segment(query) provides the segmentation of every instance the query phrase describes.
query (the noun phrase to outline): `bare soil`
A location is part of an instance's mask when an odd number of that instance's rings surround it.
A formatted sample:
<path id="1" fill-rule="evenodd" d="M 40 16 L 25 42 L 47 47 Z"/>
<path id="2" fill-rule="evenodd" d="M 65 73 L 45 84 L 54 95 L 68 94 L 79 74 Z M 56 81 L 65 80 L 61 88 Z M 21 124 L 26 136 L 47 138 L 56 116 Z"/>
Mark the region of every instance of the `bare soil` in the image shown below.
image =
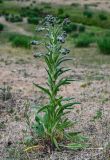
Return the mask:
<path id="1" fill-rule="evenodd" d="M 25 35 L 30 36 L 34 35 L 30 32 L 28 32 L 21 27 L 14 23 L 13 23 L 6 21 L 4 17 L 0 17 L 0 23 L 4 24 L 5 26 L 9 28 L 10 32 L 13 32 Z M 22 24 L 26 23 L 24 21 L 23 20 Z"/>
<path id="2" fill-rule="evenodd" d="M 30 0 L 28 1 L 17 1 L 17 3 L 19 3 L 23 2 L 25 4 L 30 4 L 31 2 L 42 3 L 40 2 L 51 3 L 59 4 L 70 5 L 70 4 L 77 5 L 78 4 L 83 6 L 86 5 L 90 6 L 90 7 L 102 10 L 105 10 L 110 11 L 110 1 L 108 0 L 76 0 L 78 1 L 74 0 L 38 0 L 32 1 L 34 0 Z"/>

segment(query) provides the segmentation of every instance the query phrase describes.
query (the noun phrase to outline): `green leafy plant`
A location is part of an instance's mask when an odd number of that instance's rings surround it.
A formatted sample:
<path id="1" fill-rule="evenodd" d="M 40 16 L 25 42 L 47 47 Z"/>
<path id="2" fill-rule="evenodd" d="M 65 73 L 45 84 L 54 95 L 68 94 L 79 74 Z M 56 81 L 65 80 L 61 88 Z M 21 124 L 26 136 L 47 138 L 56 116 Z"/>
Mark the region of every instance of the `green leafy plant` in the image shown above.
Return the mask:
<path id="1" fill-rule="evenodd" d="M 78 25 L 74 23 L 70 23 L 70 24 L 63 26 L 64 31 L 67 31 L 65 32 L 70 33 L 74 31 L 77 31 L 78 27 Z"/>
<path id="2" fill-rule="evenodd" d="M 100 109 L 96 111 L 96 115 L 93 117 L 93 121 L 98 120 L 102 118 L 103 114 L 101 109 Z"/>
<path id="3" fill-rule="evenodd" d="M 93 14 L 94 13 L 90 10 L 86 9 L 86 11 L 85 9 L 83 13 L 84 15 L 85 16 L 88 18 L 92 18 Z"/>
<path id="4" fill-rule="evenodd" d="M 84 25 L 79 25 L 78 27 L 78 31 L 81 32 L 85 32 L 86 28 Z"/>
<path id="5" fill-rule="evenodd" d="M 93 38 L 89 35 L 87 33 L 79 35 L 77 39 L 75 39 L 75 46 L 78 47 L 87 47 L 93 42 Z"/>
<path id="6" fill-rule="evenodd" d="M 29 24 L 36 24 L 36 26 L 39 22 L 39 18 L 33 17 L 29 17 L 27 20 Z"/>
<path id="7" fill-rule="evenodd" d="M 107 20 L 107 18 L 108 18 L 106 14 L 102 13 L 100 13 L 99 16 L 100 20 L 105 21 L 103 20 Z"/>
<path id="8" fill-rule="evenodd" d="M 0 3 L 3 3 L 3 0 L 0 0 Z"/>
<path id="9" fill-rule="evenodd" d="M 101 52 L 101 53 L 106 54 L 108 54 L 109 56 L 110 52 L 110 33 L 107 34 L 109 35 L 100 36 L 102 37 L 97 38 L 97 44 Z"/>
<path id="10" fill-rule="evenodd" d="M 9 40 L 12 44 L 14 47 L 21 47 L 26 48 L 30 48 L 30 40 L 33 38 L 28 36 L 16 34 L 14 35 L 10 35 Z"/>
<path id="11" fill-rule="evenodd" d="M 11 89 L 13 89 L 9 86 L 5 84 L 7 83 L 4 83 L 3 86 L 0 87 L 0 99 L 3 99 L 1 100 L 6 101 L 12 97 Z"/>
<path id="12" fill-rule="evenodd" d="M 5 15 L 5 19 L 8 21 L 13 22 L 11 23 L 18 22 L 22 22 L 23 20 L 21 16 L 19 15 L 12 15 L 8 14 L 10 15 Z"/>
<path id="13" fill-rule="evenodd" d="M 62 15 L 64 12 L 63 8 L 59 8 L 58 11 L 58 15 Z"/>
<path id="14" fill-rule="evenodd" d="M 69 77 L 66 77 L 62 74 L 69 71 L 70 69 L 71 68 L 66 68 L 61 65 L 66 61 L 71 60 L 71 59 L 67 57 L 69 50 L 65 48 L 62 48 L 62 43 L 64 43 L 67 35 L 65 31 L 63 31 L 63 26 L 69 23 L 68 19 L 64 19 L 63 23 L 59 23 L 55 17 L 48 15 L 45 19 L 44 23 L 44 27 L 40 28 L 38 28 L 38 31 L 42 31 L 45 30 L 44 34 L 46 32 L 47 32 L 45 41 L 43 42 L 46 48 L 46 53 L 42 55 L 44 58 L 46 65 L 47 65 L 46 70 L 48 76 L 47 85 L 46 87 L 34 83 L 35 87 L 36 87 L 45 93 L 45 94 L 48 98 L 48 102 L 44 105 L 39 107 L 35 116 L 35 123 L 33 127 L 38 137 L 43 140 L 43 144 L 49 145 L 50 148 L 53 149 L 56 147 L 58 149 L 63 146 L 68 148 L 75 149 L 80 149 L 86 147 L 84 143 L 85 138 L 78 133 L 72 133 L 68 131 L 67 130 L 74 125 L 74 122 L 70 121 L 67 117 L 68 113 L 69 113 L 74 109 L 75 105 L 81 104 L 78 102 L 73 102 L 74 98 L 70 98 L 70 97 L 66 98 L 60 95 L 59 92 L 61 88 L 62 87 L 69 84 L 74 80 Z"/>
<path id="15" fill-rule="evenodd" d="M 3 31 L 4 27 L 4 25 L 0 23 L 0 31 Z"/>

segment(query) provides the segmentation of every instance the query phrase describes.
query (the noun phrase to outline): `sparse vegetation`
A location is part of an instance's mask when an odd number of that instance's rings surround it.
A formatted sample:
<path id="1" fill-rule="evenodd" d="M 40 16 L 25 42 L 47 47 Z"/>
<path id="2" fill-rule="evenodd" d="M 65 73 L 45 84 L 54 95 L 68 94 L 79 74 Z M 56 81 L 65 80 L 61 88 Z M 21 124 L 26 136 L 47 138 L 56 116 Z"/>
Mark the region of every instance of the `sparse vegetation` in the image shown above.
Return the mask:
<path id="1" fill-rule="evenodd" d="M 9 86 L 5 84 L 7 83 L 4 83 L 0 88 L 0 99 L 3 99 L 1 100 L 6 101 L 12 97 L 11 90 L 12 88 Z"/>

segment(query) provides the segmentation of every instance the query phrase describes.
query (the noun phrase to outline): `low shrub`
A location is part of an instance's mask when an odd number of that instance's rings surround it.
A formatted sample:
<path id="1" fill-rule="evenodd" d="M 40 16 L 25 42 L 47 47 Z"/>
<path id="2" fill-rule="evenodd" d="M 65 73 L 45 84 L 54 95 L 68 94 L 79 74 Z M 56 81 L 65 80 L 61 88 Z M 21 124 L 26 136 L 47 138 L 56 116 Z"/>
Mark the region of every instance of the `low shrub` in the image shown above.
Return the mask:
<path id="1" fill-rule="evenodd" d="M 10 35 L 9 40 L 12 44 L 14 47 L 21 47 L 26 48 L 30 48 L 30 45 L 31 37 L 23 35 Z"/>
<path id="2" fill-rule="evenodd" d="M 0 3 L 3 3 L 3 0 L 0 0 Z"/>
<path id="3" fill-rule="evenodd" d="M 4 25 L 0 23 L 0 31 L 3 31 L 4 27 Z"/>
<path id="4" fill-rule="evenodd" d="M 63 8 L 59 8 L 58 11 L 58 15 L 62 15 L 64 12 Z"/>
<path id="5" fill-rule="evenodd" d="M 99 16 L 100 20 L 103 20 L 101 21 L 106 20 L 107 20 L 107 16 L 103 13 L 100 13 Z"/>
<path id="6" fill-rule="evenodd" d="M 78 27 L 78 31 L 81 32 L 85 32 L 86 28 L 84 25 L 79 25 Z"/>
<path id="7" fill-rule="evenodd" d="M 88 47 L 90 44 L 91 42 L 92 44 L 93 40 L 91 36 L 86 33 L 87 34 L 83 34 L 79 35 L 77 39 L 75 39 L 75 46 L 78 47 Z"/>
<path id="8" fill-rule="evenodd" d="M 73 38 L 77 38 L 79 35 L 79 33 L 77 32 L 73 33 L 72 36 Z"/>
<path id="9" fill-rule="evenodd" d="M 77 26 L 78 28 L 77 24 L 73 23 L 72 23 L 68 24 L 68 25 L 63 27 L 64 31 L 67 31 L 65 32 L 70 33 L 74 31 L 77 31 Z"/>
<path id="10" fill-rule="evenodd" d="M 6 20 L 14 23 L 15 22 L 22 22 L 23 20 L 21 16 L 17 15 L 6 15 L 5 18 Z"/>
<path id="11" fill-rule="evenodd" d="M 88 18 L 92 18 L 93 16 L 93 12 L 87 9 L 86 10 L 85 9 L 83 13 L 84 15 L 85 16 Z"/>
<path id="12" fill-rule="evenodd" d="M 22 7 L 21 10 L 21 16 L 24 17 L 39 17 L 42 13 L 42 9 L 38 9 L 37 7 L 32 8 L 34 7 L 30 8 L 32 7 Z"/>
<path id="13" fill-rule="evenodd" d="M 35 25 L 39 24 L 39 18 L 35 17 L 29 17 L 27 20 L 29 24 L 37 24 Z"/>
<path id="14" fill-rule="evenodd" d="M 103 36 L 98 38 L 97 40 L 97 44 L 101 52 L 101 53 L 106 54 L 110 54 L 110 35 L 105 35 Z"/>

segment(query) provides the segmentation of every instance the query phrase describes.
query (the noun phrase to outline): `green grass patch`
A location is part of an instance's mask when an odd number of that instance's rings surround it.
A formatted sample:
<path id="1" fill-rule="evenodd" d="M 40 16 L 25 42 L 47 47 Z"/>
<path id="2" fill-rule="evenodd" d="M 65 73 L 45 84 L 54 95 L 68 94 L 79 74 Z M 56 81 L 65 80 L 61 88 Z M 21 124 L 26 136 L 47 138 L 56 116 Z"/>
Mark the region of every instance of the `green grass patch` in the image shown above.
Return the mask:
<path id="1" fill-rule="evenodd" d="M 75 46 L 78 47 L 87 47 L 93 42 L 93 38 L 92 35 L 85 33 L 84 34 L 80 34 L 75 40 Z"/>
<path id="2" fill-rule="evenodd" d="M 24 35 L 17 34 L 13 34 L 9 36 L 9 42 L 11 42 L 12 46 L 16 47 L 20 47 L 29 49 L 31 47 L 31 43 L 30 45 L 31 40 L 36 39 L 35 37 L 32 37 Z"/>
<path id="3" fill-rule="evenodd" d="M 101 52 L 101 53 L 105 54 L 109 54 L 110 56 L 110 33 L 106 34 L 108 35 L 101 36 L 97 39 L 97 43 L 99 48 Z"/>

